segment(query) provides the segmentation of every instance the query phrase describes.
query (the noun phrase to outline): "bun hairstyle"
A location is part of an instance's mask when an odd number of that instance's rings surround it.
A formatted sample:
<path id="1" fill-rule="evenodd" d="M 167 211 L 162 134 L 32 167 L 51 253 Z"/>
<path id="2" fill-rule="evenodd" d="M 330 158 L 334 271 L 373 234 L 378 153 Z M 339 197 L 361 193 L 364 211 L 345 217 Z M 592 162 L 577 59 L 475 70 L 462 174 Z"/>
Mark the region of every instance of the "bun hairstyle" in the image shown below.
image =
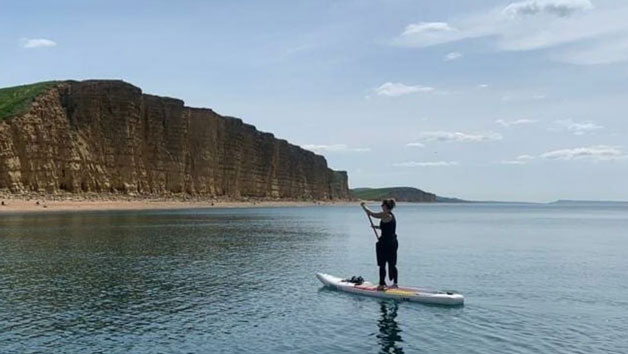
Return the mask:
<path id="1" fill-rule="evenodd" d="M 390 210 L 394 209 L 394 208 L 396 205 L 396 203 L 394 199 L 390 198 L 391 199 L 384 199 L 382 202 L 383 206 L 384 205 Z"/>

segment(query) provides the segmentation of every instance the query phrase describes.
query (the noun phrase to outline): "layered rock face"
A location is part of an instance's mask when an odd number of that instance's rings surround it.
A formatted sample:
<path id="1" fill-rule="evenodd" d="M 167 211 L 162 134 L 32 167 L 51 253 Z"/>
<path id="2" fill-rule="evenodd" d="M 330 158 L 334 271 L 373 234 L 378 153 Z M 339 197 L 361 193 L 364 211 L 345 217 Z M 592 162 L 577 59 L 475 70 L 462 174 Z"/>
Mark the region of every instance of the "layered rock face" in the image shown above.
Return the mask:
<path id="1" fill-rule="evenodd" d="M 143 195 L 166 195 L 183 193 L 193 195 L 239 198 L 245 197 L 299 199 L 343 199 L 349 197 L 346 172 L 329 170 L 323 157 L 262 132 L 236 118 L 220 116 L 211 110 L 185 107 L 183 101 L 143 94 L 140 89 L 121 81 L 71 81 L 57 84 L 35 99 L 26 112 L 0 123 L 0 188 L 15 193 L 31 192 L 116 193 Z"/>

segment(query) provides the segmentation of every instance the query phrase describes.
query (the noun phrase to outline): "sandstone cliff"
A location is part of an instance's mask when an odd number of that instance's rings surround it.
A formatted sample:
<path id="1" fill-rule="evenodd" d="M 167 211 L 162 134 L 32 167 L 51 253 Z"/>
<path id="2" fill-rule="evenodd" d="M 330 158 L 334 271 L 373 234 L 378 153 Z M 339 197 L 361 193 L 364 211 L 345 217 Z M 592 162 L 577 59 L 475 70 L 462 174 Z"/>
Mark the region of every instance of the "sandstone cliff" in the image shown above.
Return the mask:
<path id="1" fill-rule="evenodd" d="M 186 107 L 181 100 L 143 94 L 140 89 L 121 81 L 55 82 L 33 98 L 22 112 L 0 120 L 0 189 L 14 193 L 41 192 L 53 194 L 59 192 L 83 193 L 87 192 L 156 195 L 184 194 L 236 198 L 337 199 L 349 197 L 346 173 L 329 169 L 323 157 L 262 132 L 238 119 L 219 115 L 212 110 Z"/>

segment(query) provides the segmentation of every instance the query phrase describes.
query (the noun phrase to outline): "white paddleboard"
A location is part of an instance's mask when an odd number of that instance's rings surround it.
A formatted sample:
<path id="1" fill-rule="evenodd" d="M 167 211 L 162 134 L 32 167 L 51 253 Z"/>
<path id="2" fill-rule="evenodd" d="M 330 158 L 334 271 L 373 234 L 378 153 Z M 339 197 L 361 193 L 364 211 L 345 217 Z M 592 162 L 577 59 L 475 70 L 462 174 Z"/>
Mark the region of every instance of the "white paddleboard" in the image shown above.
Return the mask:
<path id="1" fill-rule="evenodd" d="M 322 273 L 317 273 L 316 276 L 324 285 L 330 288 L 355 294 L 374 297 L 394 299 L 398 300 L 424 303 L 428 304 L 449 305 L 462 305 L 464 302 L 464 296 L 454 291 L 437 291 L 426 289 L 406 287 L 392 288 L 387 288 L 384 290 L 378 290 L 376 285 L 369 282 L 365 282 L 359 285 L 345 281 L 341 278 Z"/>

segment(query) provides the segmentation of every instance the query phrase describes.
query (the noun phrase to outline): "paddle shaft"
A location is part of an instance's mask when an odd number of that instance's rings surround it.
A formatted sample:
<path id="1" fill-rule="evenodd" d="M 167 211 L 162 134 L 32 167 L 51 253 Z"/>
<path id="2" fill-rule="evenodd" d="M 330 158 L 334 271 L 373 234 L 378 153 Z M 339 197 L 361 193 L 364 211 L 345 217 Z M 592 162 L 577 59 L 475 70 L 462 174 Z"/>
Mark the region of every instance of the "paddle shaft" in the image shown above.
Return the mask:
<path id="1" fill-rule="evenodd" d="M 379 240 L 379 236 L 376 230 L 375 225 L 374 225 L 370 215 L 369 215 L 367 211 L 366 214 L 369 220 L 371 226 L 374 232 L 376 239 Z"/>

